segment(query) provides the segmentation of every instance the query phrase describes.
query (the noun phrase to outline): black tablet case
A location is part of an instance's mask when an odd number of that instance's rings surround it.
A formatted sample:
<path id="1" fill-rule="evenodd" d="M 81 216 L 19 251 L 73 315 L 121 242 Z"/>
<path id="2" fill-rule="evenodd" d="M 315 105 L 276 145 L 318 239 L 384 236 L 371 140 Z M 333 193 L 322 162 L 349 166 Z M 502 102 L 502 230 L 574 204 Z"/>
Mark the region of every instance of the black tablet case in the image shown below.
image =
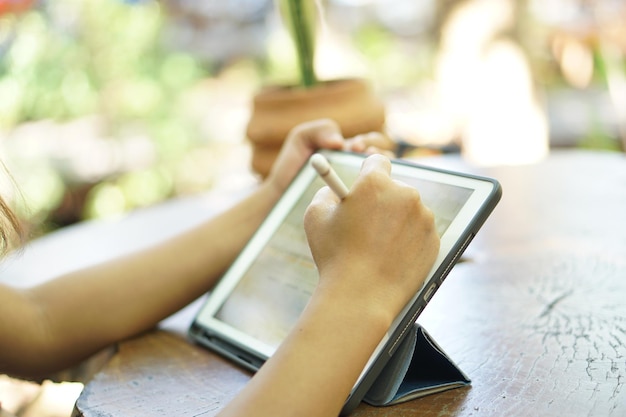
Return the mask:
<path id="1" fill-rule="evenodd" d="M 436 343 L 423 327 L 416 323 L 413 330 L 405 338 L 365 396 L 364 401 L 375 406 L 386 406 L 396 404 L 451 389 L 470 385 L 471 381 L 455 364 Z"/>

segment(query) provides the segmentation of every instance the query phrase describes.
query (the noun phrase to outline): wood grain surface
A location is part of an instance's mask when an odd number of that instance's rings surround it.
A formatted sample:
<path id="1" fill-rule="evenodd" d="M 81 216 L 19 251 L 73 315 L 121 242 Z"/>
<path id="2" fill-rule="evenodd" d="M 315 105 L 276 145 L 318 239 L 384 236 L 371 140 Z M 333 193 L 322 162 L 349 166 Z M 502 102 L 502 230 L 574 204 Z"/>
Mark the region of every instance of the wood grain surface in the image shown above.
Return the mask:
<path id="1" fill-rule="evenodd" d="M 626 158 L 622 154 L 573 151 L 562 151 L 537 164 L 506 167 L 474 168 L 453 157 L 427 159 L 425 163 L 491 176 L 503 183 L 503 197 L 498 207 L 418 320 L 457 364 L 472 380 L 472 385 L 390 407 L 377 408 L 363 404 L 354 411 L 353 416 L 626 416 L 626 301 Z M 160 329 L 120 344 L 118 352 L 85 388 L 76 405 L 75 416 L 212 416 L 233 397 L 251 375 L 218 356 L 191 343 L 178 333 Z"/>

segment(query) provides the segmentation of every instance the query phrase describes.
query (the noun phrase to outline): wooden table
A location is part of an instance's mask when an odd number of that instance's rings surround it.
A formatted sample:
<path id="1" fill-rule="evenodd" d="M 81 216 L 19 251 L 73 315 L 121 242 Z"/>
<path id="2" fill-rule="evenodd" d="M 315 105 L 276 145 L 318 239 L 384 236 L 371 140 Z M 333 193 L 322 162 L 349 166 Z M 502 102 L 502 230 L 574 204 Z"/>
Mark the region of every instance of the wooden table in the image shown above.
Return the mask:
<path id="1" fill-rule="evenodd" d="M 452 157 L 428 159 L 426 163 L 492 176 L 500 180 L 504 190 L 502 200 L 464 256 L 418 320 L 472 380 L 472 387 L 456 389 L 391 407 L 377 408 L 363 404 L 354 411 L 353 416 L 626 416 L 626 197 L 626 158 L 622 154 L 573 151 L 562 151 L 541 162 L 528 166 L 473 168 Z M 165 323 L 162 328 L 120 344 L 116 354 L 85 388 L 75 407 L 75 416 L 213 416 L 250 379 L 250 374 L 218 356 L 187 341 L 184 335 L 197 303 Z"/>

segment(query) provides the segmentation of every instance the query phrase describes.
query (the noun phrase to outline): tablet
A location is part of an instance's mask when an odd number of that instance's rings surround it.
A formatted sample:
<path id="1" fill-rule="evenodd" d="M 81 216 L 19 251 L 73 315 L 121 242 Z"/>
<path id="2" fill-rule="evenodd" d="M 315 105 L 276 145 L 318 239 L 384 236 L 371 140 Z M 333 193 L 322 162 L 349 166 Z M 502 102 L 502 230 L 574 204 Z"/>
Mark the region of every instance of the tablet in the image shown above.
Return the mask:
<path id="1" fill-rule="evenodd" d="M 204 302 L 192 323 L 189 333 L 192 340 L 221 354 L 255 372 L 272 355 L 294 325 L 309 299 L 317 283 L 318 275 L 307 241 L 303 224 L 304 212 L 316 192 L 325 185 L 310 164 L 306 163 L 245 247 Z M 353 388 L 344 406 L 343 414 L 350 412 L 360 402 L 403 338 L 500 199 L 501 191 L 499 183 L 493 179 L 422 166 L 402 160 L 392 160 L 392 177 L 411 185 L 419 191 L 423 203 L 433 211 L 437 231 L 440 237 L 440 252 L 424 284 L 398 316 L 373 353 Z M 349 188 L 357 176 L 364 158 L 361 154 L 336 151 L 321 151 Z"/>

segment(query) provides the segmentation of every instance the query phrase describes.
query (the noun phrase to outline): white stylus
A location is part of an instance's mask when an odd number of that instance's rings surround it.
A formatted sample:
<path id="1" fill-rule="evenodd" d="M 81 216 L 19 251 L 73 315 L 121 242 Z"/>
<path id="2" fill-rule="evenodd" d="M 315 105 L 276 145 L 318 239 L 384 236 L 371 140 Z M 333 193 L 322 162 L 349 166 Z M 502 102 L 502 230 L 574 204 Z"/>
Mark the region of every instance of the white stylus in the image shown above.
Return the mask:
<path id="1" fill-rule="evenodd" d="M 331 166 L 327 159 L 322 154 L 313 154 L 310 159 L 311 164 L 313 167 L 330 188 L 340 199 L 344 199 L 348 194 L 349 190 L 348 189 Z"/>

